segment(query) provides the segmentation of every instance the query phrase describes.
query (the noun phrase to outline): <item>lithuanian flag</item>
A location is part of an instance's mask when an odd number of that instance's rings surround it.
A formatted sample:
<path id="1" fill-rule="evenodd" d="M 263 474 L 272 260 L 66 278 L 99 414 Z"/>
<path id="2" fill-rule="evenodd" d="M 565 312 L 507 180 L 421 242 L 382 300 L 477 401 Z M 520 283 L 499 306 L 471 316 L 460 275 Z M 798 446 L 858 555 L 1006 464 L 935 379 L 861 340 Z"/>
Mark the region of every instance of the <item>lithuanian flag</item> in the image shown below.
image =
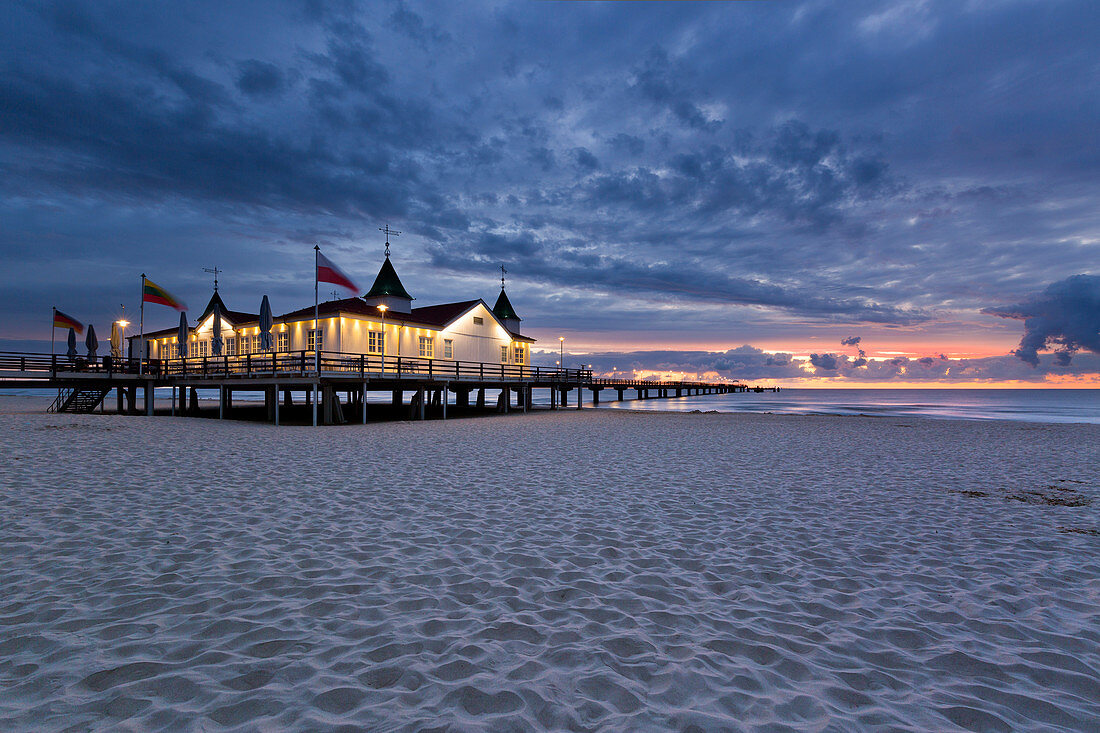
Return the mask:
<path id="1" fill-rule="evenodd" d="M 83 324 L 71 317 L 53 308 L 53 326 L 56 328 L 71 328 L 77 333 L 82 333 L 84 328 Z"/>
<path id="2" fill-rule="evenodd" d="M 143 282 L 143 294 L 142 298 L 143 302 L 149 302 L 168 306 L 180 311 L 186 310 L 186 305 L 171 295 L 168 291 L 145 278 Z"/>

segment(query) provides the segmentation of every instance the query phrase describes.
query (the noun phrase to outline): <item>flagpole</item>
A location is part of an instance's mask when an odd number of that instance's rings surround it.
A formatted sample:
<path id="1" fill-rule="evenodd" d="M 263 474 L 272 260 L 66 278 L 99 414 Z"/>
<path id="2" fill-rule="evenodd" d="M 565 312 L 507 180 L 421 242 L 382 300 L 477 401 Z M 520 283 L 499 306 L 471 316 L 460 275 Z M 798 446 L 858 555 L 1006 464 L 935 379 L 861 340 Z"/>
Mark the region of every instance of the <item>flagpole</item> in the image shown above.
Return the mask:
<path id="1" fill-rule="evenodd" d="M 139 365 L 139 375 L 143 375 L 143 365 L 142 350 L 144 342 L 143 333 L 144 290 L 145 290 L 146 275 L 142 272 L 142 285 L 140 305 L 139 324 L 139 347 L 138 351 Z"/>
<path id="2" fill-rule="evenodd" d="M 52 313 L 53 317 L 51 320 L 51 358 L 55 353 L 54 339 L 56 328 L 55 324 L 57 308 L 52 306 Z"/>
<path id="3" fill-rule="evenodd" d="M 317 404 L 319 396 L 320 354 L 319 342 L 318 321 L 319 281 L 318 277 L 319 257 L 319 246 L 315 244 L 315 302 L 314 335 L 315 364 L 317 379 L 315 386 L 312 403 L 312 408 L 313 426 L 317 426 Z"/>

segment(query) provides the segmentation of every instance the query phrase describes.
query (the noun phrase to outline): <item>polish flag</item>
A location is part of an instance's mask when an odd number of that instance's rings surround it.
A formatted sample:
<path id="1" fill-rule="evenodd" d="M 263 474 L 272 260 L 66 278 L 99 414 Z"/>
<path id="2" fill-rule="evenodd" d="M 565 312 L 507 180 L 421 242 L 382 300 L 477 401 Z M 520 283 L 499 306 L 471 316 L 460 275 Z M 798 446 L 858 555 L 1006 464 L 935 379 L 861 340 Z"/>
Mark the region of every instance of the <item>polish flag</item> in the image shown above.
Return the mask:
<path id="1" fill-rule="evenodd" d="M 356 286 L 348 276 L 318 250 L 317 255 L 317 262 L 316 277 L 317 281 L 331 283 L 342 286 L 352 291 L 359 292 Z"/>

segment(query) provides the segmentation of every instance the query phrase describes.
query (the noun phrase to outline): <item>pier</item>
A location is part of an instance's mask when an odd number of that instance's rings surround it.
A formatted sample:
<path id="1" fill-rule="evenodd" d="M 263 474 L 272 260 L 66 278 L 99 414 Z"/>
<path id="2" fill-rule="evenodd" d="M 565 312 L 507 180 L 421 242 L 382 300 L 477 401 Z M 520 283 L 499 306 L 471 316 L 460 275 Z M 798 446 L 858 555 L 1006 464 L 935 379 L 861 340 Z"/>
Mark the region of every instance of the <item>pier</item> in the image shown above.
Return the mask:
<path id="1" fill-rule="evenodd" d="M 269 353 L 177 359 L 114 359 L 106 357 L 92 361 L 47 354 L 0 352 L 0 387 L 57 390 L 57 398 L 49 408 L 53 412 L 87 413 L 107 410 L 113 396 L 113 413 L 213 416 L 224 419 L 262 411 L 263 418 L 273 423 L 337 424 L 372 420 L 372 411 L 384 410 L 387 419 L 424 419 L 482 413 L 533 410 L 535 390 L 545 390 L 549 403 L 539 409 L 578 409 L 606 401 L 643 400 L 752 391 L 778 391 L 778 387 L 750 387 L 739 382 L 703 382 L 594 378 L 592 370 L 330 352 Z M 263 404 L 234 405 L 234 392 L 264 393 Z M 171 389 L 170 408 L 157 408 L 155 399 L 156 389 Z M 199 403 L 199 391 L 216 391 L 216 409 Z M 486 404 L 486 390 L 499 392 L 495 403 Z M 385 395 L 382 402 L 367 399 L 372 393 Z"/>

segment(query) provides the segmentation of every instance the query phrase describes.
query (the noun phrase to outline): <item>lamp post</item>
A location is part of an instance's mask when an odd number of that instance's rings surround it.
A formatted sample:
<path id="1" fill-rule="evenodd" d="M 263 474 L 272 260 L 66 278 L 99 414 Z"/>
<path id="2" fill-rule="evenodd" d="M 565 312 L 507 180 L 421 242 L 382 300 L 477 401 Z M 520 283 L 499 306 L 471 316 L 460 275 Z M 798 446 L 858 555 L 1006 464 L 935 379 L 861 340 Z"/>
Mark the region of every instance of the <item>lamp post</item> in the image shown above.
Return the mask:
<path id="1" fill-rule="evenodd" d="M 560 335 L 559 340 L 559 365 L 564 373 L 563 345 L 564 341 L 564 337 Z"/>
<path id="2" fill-rule="evenodd" d="M 381 333 L 382 337 L 381 352 L 382 371 L 385 372 L 385 347 L 386 343 L 385 324 L 385 314 L 389 307 L 384 304 L 379 304 L 377 307 L 381 314 Z"/>
<path id="3" fill-rule="evenodd" d="M 125 341 L 125 327 L 129 325 L 129 321 L 128 321 L 123 318 L 116 321 L 116 322 L 119 327 L 120 357 L 121 359 L 122 348 Z"/>

